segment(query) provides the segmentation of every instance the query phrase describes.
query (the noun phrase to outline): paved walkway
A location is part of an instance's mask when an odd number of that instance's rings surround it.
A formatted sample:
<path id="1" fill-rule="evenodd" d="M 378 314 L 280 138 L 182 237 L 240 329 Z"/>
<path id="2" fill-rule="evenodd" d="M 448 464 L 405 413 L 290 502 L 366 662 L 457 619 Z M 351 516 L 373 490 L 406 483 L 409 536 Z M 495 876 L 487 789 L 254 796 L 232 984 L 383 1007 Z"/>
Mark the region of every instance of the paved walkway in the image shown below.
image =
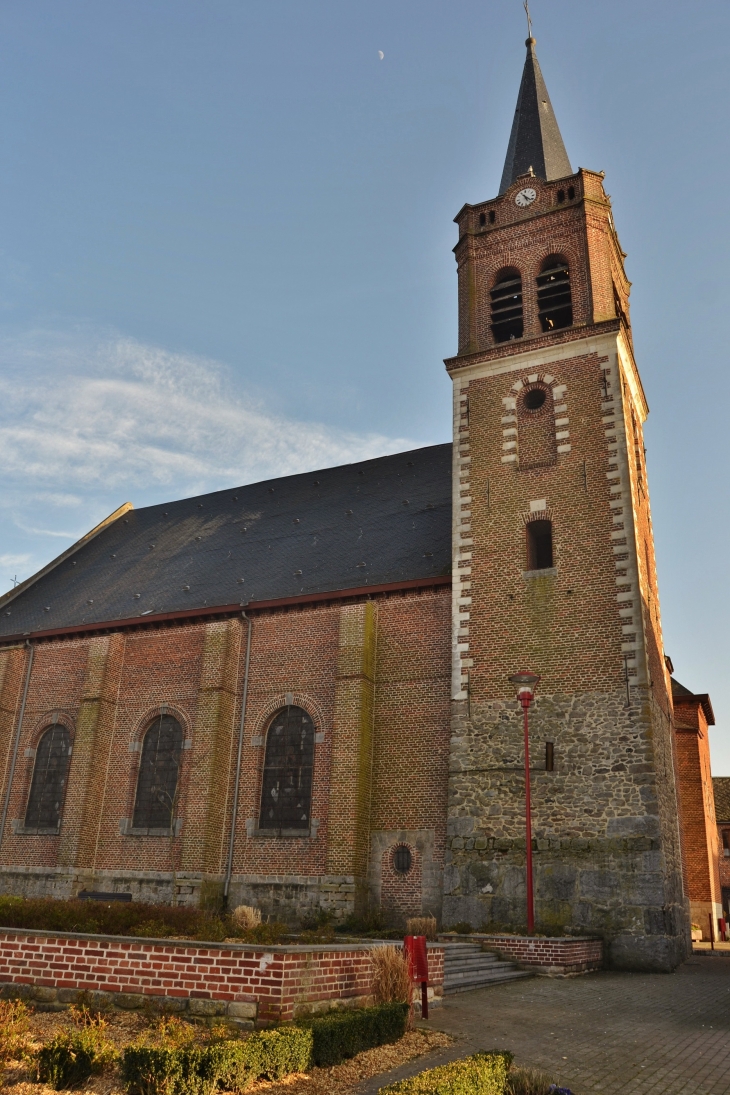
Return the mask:
<path id="1" fill-rule="evenodd" d="M 449 1032 L 460 1040 L 458 1047 L 397 1071 L 388 1082 L 476 1050 L 511 1049 L 518 1064 L 542 1068 L 576 1095 L 727 1095 L 730 1090 L 730 958 L 694 956 L 672 974 L 599 973 L 565 980 L 536 978 L 448 997 L 442 1007 L 434 1010 L 430 1025 Z M 387 1081 L 383 1077 L 362 1087 L 362 1095 L 370 1095 Z"/>

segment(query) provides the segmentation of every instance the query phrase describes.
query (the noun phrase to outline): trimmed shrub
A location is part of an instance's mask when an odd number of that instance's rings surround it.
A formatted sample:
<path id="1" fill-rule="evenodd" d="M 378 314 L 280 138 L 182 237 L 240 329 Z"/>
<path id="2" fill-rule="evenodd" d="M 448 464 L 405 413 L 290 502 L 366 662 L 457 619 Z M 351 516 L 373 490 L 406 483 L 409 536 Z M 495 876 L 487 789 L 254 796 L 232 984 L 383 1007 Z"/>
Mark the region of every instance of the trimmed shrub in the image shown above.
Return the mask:
<path id="1" fill-rule="evenodd" d="M 311 1064 L 313 1035 L 310 1030 L 297 1027 L 286 1027 L 254 1033 L 245 1040 L 228 1040 L 201 1046 L 188 1043 L 176 1047 L 135 1044 L 126 1047 L 123 1054 L 121 1072 L 122 1079 L 131 1095 L 206 1095 L 218 1088 L 242 1092 L 257 1079 L 277 1080 L 291 1073 L 307 1071 Z"/>
<path id="2" fill-rule="evenodd" d="M 311 1030 L 313 1037 L 313 1063 L 320 1067 L 333 1066 L 365 1050 L 381 1045 L 395 1042 L 402 1038 L 406 1030 L 409 1014 L 409 1005 L 405 1003 L 388 1003 L 374 1007 L 335 1011 L 308 1021 L 305 1027 Z"/>
<path id="3" fill-rule="evenodd" d="M 75 1030 L 65 1030 L 58 1033 L 37 1052 L 37 1072 L 39 1080 L 58 1090 L 78 1086 L 94 1073 L 100 1073 L 116 1059 L 116 1053 L 111 1045 L 104 1038 L 97 1026 L 91 1025 Z"/>
<path id="4" fill-rule="evenodd" d="M 370 953 L 371 975 L 371 993 L 377 1004 L 396 1003 L 411 1003 L 413 989 L 408 960 L 402 949 L 391 946 L 374 947 Z"/>
<path id="5" fill-rule="evenodd" d="M 425 1071 L 413 1077 L 379 1089 L 378 1095 L 505 1095 L 511 1054 L 495 1053 L 479 1053 L 469 1057 Z"/>

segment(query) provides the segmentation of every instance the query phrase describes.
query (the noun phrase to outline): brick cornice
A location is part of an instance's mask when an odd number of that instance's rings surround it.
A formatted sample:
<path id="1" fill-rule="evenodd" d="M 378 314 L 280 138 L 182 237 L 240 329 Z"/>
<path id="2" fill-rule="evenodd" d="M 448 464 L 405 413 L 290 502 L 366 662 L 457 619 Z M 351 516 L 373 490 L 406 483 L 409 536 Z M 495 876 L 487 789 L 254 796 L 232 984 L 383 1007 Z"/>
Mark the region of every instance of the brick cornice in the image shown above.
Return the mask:
<path id="1" fill-rule="evenodd" d="M 491 348 L 444 359 L 444 363 L 449 373 L 454 374 L 463 368 L 509 357 L 524 354 L 547 347 L 579 341 L 592 337 L 619 331 L 623 325 L 619 317 L 593 324 L 569 328 L 541 336 L 501 343 Z"/>

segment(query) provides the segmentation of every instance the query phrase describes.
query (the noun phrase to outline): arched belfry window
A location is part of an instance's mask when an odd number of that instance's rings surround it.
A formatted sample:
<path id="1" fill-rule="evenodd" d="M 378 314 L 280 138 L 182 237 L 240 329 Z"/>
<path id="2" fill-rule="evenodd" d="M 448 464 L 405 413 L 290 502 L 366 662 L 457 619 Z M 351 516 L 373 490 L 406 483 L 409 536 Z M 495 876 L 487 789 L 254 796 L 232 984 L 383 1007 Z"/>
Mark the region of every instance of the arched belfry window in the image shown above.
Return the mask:
<path id="1" fill-rule="evenodd" d="M 151 725 L 146 732 L 143 740 L 132 824 L 134 829 L 157 829 L 168 830 L 172 828 L 183 742 L 183 733 L 179 722 L 171 715 L 160 715 Z"/>
<path id="2" fill-rule="evenodd" d="M 265 830 L 309 830 L 310 820 L 314 743 L 314 726 L 310 716 L 300 707 L 288 706 L 276 713 L 270 725 L 267 736 L 261 800 L 259 827 Z"/>
<path id="3" fill-rule="evenodd" d="M 42 735 L 37 748 L 31 786 L 24 823 L 26 829 L 59 829 L 66 789 L 71 752 L 71 743 L 69 731 L 65 726 L 57 723 L 46 729 Z"/>
<path id="4" fill-rule="evenodd" d="M 518 270 L 510 268 L 501 272 L 490 292 L 491 310 L 491 328 L 494 341 L 499 343 L 523 337 L 523 315 L 522 279 Z"/>
<path id="5" fill-rule="evenodd" d="M 573 313 L 569 267 L 567 262 L 562 256 L 552 255 L 547 258 L 542 265 L 541 272 L 537 279 L 537 292 L 539 317 L 543 333 L 573 325 Z"/>

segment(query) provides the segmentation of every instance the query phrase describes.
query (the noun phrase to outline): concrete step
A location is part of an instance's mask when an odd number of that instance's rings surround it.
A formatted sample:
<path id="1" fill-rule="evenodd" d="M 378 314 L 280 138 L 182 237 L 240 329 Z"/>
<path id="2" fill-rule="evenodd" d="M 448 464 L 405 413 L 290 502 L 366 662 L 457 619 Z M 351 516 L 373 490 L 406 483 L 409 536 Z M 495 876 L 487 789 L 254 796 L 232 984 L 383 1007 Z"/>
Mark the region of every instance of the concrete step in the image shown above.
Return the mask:
<path id="1" fill-rule="evenodd" d="M 472 981 L 461 981 L 455 984 L 444 983 L 444 994 L 449 995 L 462 992 L 469 991 L 515 980 L 528 978 L 534 976 L 530 971 L 513 970 L 499 971 L 490 975 L 483 974 L 480 978 Z"/>
<path id="2" fill-rule="evenodd" d="M 450 962 L 445 964 L 444 969 L 445 975 L 448 976 L 465 971 L 474 971 L 484 969 L 491 969 L 496 965 L 500 964 L 500 960 L 495 956 L 486 955 L 475 957 L 470 960 L 466 959 L 459 961 Z"/>
<path id="3" fill-rule="evenodd" d="M 489 976 L 493 972 L 497 971 L 514 970 L 517 968 L 514 963 L 507 961 L 496 961 L 488 965 L 463 966 L 456 970 L 451 970 L 445 971 L 444 983 L 454 983 L 459 982 L 465 979 L 471 979 L 483 976 Z"/>

